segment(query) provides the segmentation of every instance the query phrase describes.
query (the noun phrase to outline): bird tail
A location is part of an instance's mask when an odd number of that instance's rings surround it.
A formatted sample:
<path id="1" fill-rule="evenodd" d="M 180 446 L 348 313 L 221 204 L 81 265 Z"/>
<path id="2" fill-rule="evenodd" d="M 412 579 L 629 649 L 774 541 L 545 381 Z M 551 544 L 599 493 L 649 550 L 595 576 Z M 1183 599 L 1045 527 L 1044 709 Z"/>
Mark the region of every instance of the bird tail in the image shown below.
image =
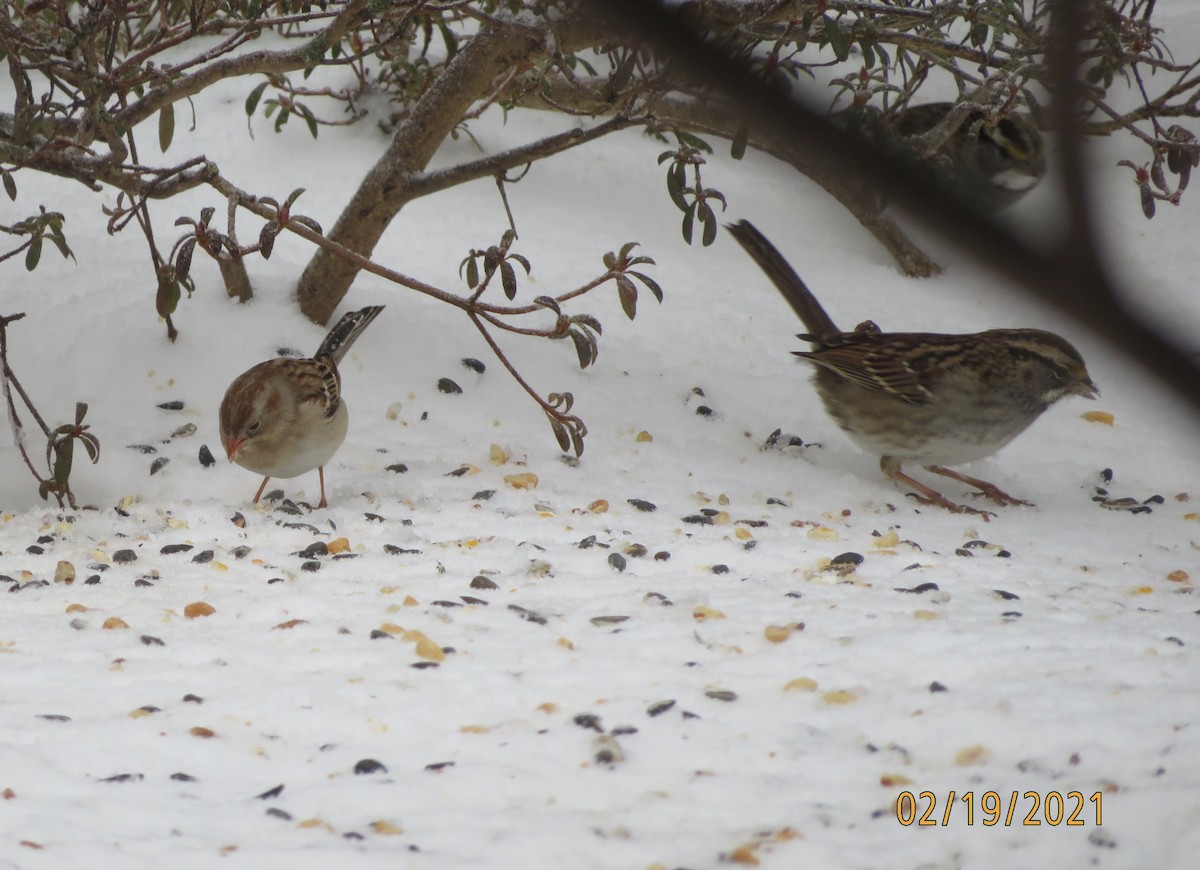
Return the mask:
<path id="1" fill-rule="evenodd" d="M 811 336 L 801 336 L 815 342 L 841 333 L 813 294 L 783 256 L 762 233 L 749 222 L 742 220 L 735 224 L 727 225 L 727 229 L 771 280 L 802 321 Z"/>
<path id="2" fill-rule="evenodd" d="M 314 358 L 332 357 L 335 363 L 339 363 L 359 336 L 383 309 L 385 306 L 370 306 L 359 310 L 346 313 L 331 329 L 314 355 Z"/>

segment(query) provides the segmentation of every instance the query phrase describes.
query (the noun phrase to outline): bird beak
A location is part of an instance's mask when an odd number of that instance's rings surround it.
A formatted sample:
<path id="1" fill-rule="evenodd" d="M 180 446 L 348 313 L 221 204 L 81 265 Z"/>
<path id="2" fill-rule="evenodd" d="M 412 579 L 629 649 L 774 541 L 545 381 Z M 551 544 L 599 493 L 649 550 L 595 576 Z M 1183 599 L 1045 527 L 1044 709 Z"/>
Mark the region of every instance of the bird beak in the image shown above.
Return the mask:
<path id="1" fill-rule="evenodd" d="M 1076 389 L 1077 394 L 1085 398 L 1092 399 L 1097 398 L 1100 394 L 1098 387 L 1094 384 L 1090 378 L 1086 378 L 1079 383 Z"/>
<path id="2" fill-rule="evenodd" d="M 239 438 L 235 436 L 230 436 L 226 441 L 225 448 L 229 462 L 233 462 L 242 448 L 245 442 L 245 438 Z"/>

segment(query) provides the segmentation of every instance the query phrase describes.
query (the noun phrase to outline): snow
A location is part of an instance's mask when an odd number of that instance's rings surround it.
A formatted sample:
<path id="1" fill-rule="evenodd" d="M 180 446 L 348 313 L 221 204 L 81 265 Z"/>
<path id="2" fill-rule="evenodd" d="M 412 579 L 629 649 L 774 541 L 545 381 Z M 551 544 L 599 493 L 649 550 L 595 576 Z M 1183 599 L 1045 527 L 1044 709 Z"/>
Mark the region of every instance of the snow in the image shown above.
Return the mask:
<path id="1" fill-rule="evenodd" d="M 570 390 L 591 432 L 580 464 L 564 463 L 544 419 L 458 311 L 362 274 L 341 309 L 387 304 L 342 365 L 351 432 L 326 473 L 331 508 L 294 515 L 249 500 L 260 479 L 222 460 L 207 470 L 196 459 L 201 443 L 220 457 L 216 408 L 229 381 L 282 346 L 312 352 L 324 331 L 299 315 L 289 294 L 312 249 L 285 234 L 270 261 L 250 261 L 257 297 L 246 307 L 226 299 L 211 265 L 196 257 L 197 294 L 180 302 L 174 346 L 154 312 L 152 274 L 137 231 L 106 236 L 98 197 L 76 185 L 23 173 L 3 221 L 46 207 L 64 211 L 77 265 L 48 250 L 35 273 L 6 263 L 2 313 L 28 312 L 9 329 L 9 361 L 51 424 L 68 420 L 80 399 L 104 451 L 96 467 L 76 459 L 77 512 L 40 502 L 13 446 L 0 445 L 0 572 L 20 584 L 0 610 L 2 867 L 352 867 L 704 868 L 735 860 L 765 867 L 1189 867 L 1200 842 L 1197 541 L 1195 414 L 1090 334 L 932 242 L 947 272 L 933 281 L 903 279 L 869 237 L 815 186 L 762 155 L 733 163 L 720 146 L 704 176 L 787 253 L 840 323 L 872 317 L 886 328 L 955 331 L 1021 324 L 1060 331 L 1081 349 L 1102 399 L 1063 402 L 997 456 L 966 468 L 1038 506 L 999 509 L 992 522 L 921 508 L 828 420 L 808 382 L 790 310 L 725 233 L 710 250 L 684 246 L 652 141 L 630 132 L 537 165 L 509 194 L 533 276 L 520 276 L 520 298 L 565 292 L 602 271 L 601 254 L 634 239 L 655 259 L 664 305 L 645 293 L 630 324 L 609 285 L 572 304 L 605 324 L 597 365 L 580 372 L 570 345 L 499 337 L 539 392 Z M 241 83 L 197 97 L 197 131 L 177 137 L 171 156 L 205 152 L 238 186 L 278 198 L 303 185 L 297 208 L 327 226 L 387 139 L 372 123 L 323 130 L 315 147 L 301 124 L 245 135 Z M 1095 169 L 1113 260 L 1149 310 L 1193 337 L 1200 323 L 1191 258 L 1198 218 L 1193 197 L 1145 222 L 1128 179 L 1112 165 L 1133 146 L 1103 142 Z M 490 180 L 417 202 L 400 214 L 375 253 L 381 263 L 459 293 L 458 264 L 468 250 L 497 242 L 506 219 Z M 508 126 L 472 126 L 487 152 L 555 128 L 552 118 L 515 116 Z M 152 206 L 159 243 L 168 247 L 176 217 L 223 204 L 209 191 Z M 1030 793 L 1062 795 L 1084 824 L 1023 826 Z M 934 826 L 900 825 L 895 808 L 901 791 L 935 796 Z M 1165 497 L 1149 514 L 1102 509 L 1092 498 L 1107 467 L 1112 497 Z M 1014 222 L 1036 226 L 1055 210 L 1049 182 L 1013 209 Z M 1178 57 L 1200 42 L 1196 23 L 1163 6 Z M 315 474 L 276 485 L 295 501 L 317 501 Z M 308 545 L 343 538 L 354 558 L 298 555 Z M 467 136 L 445 145 L 438 166 L 479 154 Z M 420 636 L 449 651 L 435 668 L 416 652 Z M 984 827 L 980 799 L 998 792 L 1001 823 Z M 855 571 L 839 576 L 828 561 L 848 551 L 865 557 Z M 763 449 L 777 427 L 813 446 Z M 60 559 L 75 565 L 74 584 L 52 582 Z M 534 472 L 536 489 L 514 489 L 505 476 Z M 1113 413 L 1113 427 L 1083 420 L 1089 409 Z M 215 612 L 189 619 L 184 608 L 202 601 Z M 460 396 L 436 389 L 443 376 L 464 388 Z M 685 520 L 715 511 L 713 525 Z"/>

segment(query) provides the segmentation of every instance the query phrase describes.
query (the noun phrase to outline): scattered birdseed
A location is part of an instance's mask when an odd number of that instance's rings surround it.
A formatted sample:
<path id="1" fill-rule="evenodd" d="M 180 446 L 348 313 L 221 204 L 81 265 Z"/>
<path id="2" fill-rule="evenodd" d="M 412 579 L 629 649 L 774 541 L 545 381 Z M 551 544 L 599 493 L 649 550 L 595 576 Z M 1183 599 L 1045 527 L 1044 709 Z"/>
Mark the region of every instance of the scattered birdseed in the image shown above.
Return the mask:
<path id="1" fill-rule="evenodd" d="M 198 452 L 198 459 L 201 465 L 206 468 L 213 466 L 217 462 L 207 445 L 201 445 Z"/>
<path id="2" fill-rule="evenodd" d="M 395 463 L 385 467 L 385 470 L 394 473 L 400 474 L 407 473 L 409 469 L 407 465 L 403 463 Z"/>
<path id="3" fill-rule="evenodd" d="M 939 588 L 938 584 L 933 582 L 926 582 L 910 588 L 897 587 L 893 590 L 902 593 L 921 594 L 933 591 L 937 591 Z"/>
<path id="4" fill-rule="evenodd" d="M 131 444 L 126 446 L 129 449 L 136 450 L 144 454 L 148 455 L 157 453 L 157 448 L 151 445 L 139 444 Z"/>
<path id="5" fill-rule="evenodd" d="M 160 409 L 174 411 L 183 410 L 185 406 L 183 400 L 173 400 L 165 402 L 156 405 Z"/>
<path id="6" fill-rule="evenodd" d="M 645 512 L 653 512 L 657 510 L 657 506 L 651 502 L 640 499 L 632 498 L 626 501 L 637 510 Z"/>
<path id="7" fill-rule="evenodd" d="M 656 717 L 670 710 L 676 705 L 676 701 L 672 699 L 656 702 L 650 705 L 646 710 L 647 715 L 651 717 Z"/>
<path id="8" fill-rule="evenodd" d="M 546 617 L 536 612 L 515 604 L 509 604 L 508 609 L 516 613 L 524 620 L 537 624 L 545 625 L 549 622 Z"/>
<path id="9" fill-rule="evenodd" d="M 323 541 L 317 541 L 309 545 L 302 550 L 295 554 L 301 558 L 307 559 L 311 559 L 329 554 L 329 546 Z"/>
<path id="10" fill-rule="evenodd" d="M 594 625 L 598 626 L 613 625 L 619 624 L 629 620 L 630 616 L 618 615 L 607 615 L 605 616 L 599 616 L 591 618 L 590 622 Z"/>
<path id="11" fill-rule="evenodd" d="M 627 563 L 625 558 L 619 553 L 609 553 L 608 560 L 608 564 L 614 569 L 619 572 L 624 572 Z"/>
<path id="12" fill-rule="evenodd" d="M 266 814 L 287 821 L 293 820 L 293 816 L 284 810 L 276 807 L 271 807 L 266 810 Z"/>
<path id="13" fill-rule="evenodd" d="M 164 641 L 157 637 L 144 634 L 140 636 L 140 641 L 147 646 L 163 646 L 165 645 Z"/>
<path id="14" fill-rule="evenodd" d="M 198 781 L 197 777 L 191 775 L 183 772 L 178 772 L 171 774 L 169 778 L 174 781 L 189 782 L 196 782 Z"/>
<path id="15" fill-rule="evenodd" d="M 170 460 L 169 458 L 160 456 L 151 463 L 150 470 L 150 475 L 154 475 L 164 467 Z"/>
<path id="16" fill-rule="evenodd" d="M 572 720 L 574 724 L 582 728 L 593 730 L 599 733 L 603 733 L 602 721 L 600 716 L 592 713 L 583 713 L 575 715 Z"/>
<path id="17" fill-rule="evenodd" d="M 119 564 L 124 564 L 131 563 L 137 560 L 137 555 L 132 549 L 122 549 L 112 553 L 112 560 Z"/>
<path id="18" fill-rule="evenodd" d="M 495 494 L 496 490 L 492 489 L 490 490 L 482 490 L 476 493 L 472 496 L 472 500 L 485 501 L 490 500 Z"/>
<path id="19" fill-rule="evenodd" d="M 405 548 L 390 544 L 384 544 L 383 548 L 385 553 L 392 555 L 399 555 L 420 554 L 421 550 L 413 548 Z"/>
<path id="20" fill-rule="evenodd" d="M 713 517 L 701 514 L 695 514 L 682 517 L 682 522 L 690 524 L 697 524 L 712 525 L 714 522 Z"/>
<path id="21" fill-rule="evenodd" d="M 461 387 L 450 378 L 443 377 L 438 380 L 437 385 L 437 389 L 441 392 L 447 394 L 461 394 L 463 391 Z"/>
<path id="22" fill-rule="evenodd" d="M 667 561 L 671 558 L 671 554 L 667 551 L 657 551 L 653 557 L 655 561 Z"/>
<path id="23" fill-rule="evenodd" d="M 460 361 L 464 367 L 479 374 L 485 373 L 486 368 L 485 364 L 479 360 L 474 358 L 464 358 Z"/>
<path id="24" fill-rule="evenodd" d="M 705 692 L 705 696 L 718 701 L 727 702 L 732 702 L 737 700 L 738 696 L 735 692 L 727 690 L 710 690 Z"/>
<path id="25" fill-rule="evenodd" d="M 353 771 L 355 775 L 365 775 L 377 773 L 388 773 L 387 767 L 379 761 L 369 758 L 358 761 L 354 766 Z"/>
<path id="26" fill-rule="evenodd" d="M 139 782 L 144 780 L 144 775 L 140 773 L 125 773 L 123 774 L 117 774 L 100 780 L 101 782 L 110 783 Z"/>
<path id="27" fill-rule="evenodd" d="M 1002 600 L 1019 600 L 1019 595 L 999 589 L 994 589 L 993 592 L 996 596 Z"/>
<path id="28" fill-rule="evenodd" d="M 179 427 L 173 431 L 169 437 L 173 439 L 178 438 L 184 438 L 189 437 L 195 433 L 197 428 L 195 424 L 189 422 Z"/>
<path id="29" fill-rule="evenodd" d="M 177 543 L 163 546 L 160 550 L 160 554 L 165 555 L 170 555 L 178 553 L 187 552 L 193 549 L 193 545 L 185 543 Z"/>
<path id="30" fill-rule="evenodd" d="M 214 556 L 214 551 L 206 549 L 193 556 L 191 560 L 193 563 L 204 564 L 211 562 Z"/>
<path id="31" fill-rule="evenodd" d="M 611 765 L 621 763 L 625 757 L 624 752 L 614 737 L 610 735 L 602 735 L 593 741 L 594 759 L 596 764 Z"/>
<path id="32" fill-rule="evenodd" d="M 932 693 L 947 692 L 948 688 L 943 684 L 937 681 L 933 681 L 929 686 L 929 691 Z"/>
<path id="33" fill-rule="evenodd" d="M 455 766 L 457 762 L 451 761 L 445 761 L 443 762 L 436 762 L 425 765 L 424 770 L 432 772 L 438 772 Z"/>

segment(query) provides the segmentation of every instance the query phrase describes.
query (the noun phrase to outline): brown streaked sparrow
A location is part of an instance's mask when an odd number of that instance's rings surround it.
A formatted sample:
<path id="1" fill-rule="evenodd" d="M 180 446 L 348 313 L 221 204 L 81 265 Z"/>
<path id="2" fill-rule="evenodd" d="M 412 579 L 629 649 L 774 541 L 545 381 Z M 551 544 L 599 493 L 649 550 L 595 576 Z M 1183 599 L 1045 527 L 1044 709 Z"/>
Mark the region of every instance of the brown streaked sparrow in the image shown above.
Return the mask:
<path id="1" fill-rule="evenodd" d="M 265 477 L 252 501 L 257 504 L 270 477 L 293 478 L 318 469 L 321 495 L 318 508 L 328 507 L 324 487 L 323 467 L 342 444 L 348 429 L 348 411 L 341 394 L 341 380 L 337 365 L 353 343 L 382 310 L 384 306 L 372 306 L 345 314 L 332 328 L 312 358 L 276 358 L 257 364 L 236 378 L 227 389 L 219 411 L 221 439 L 229 460 Z"/>
<path id="2" fill-rule="evenodd" d="M 979 111 L 966 114 L 959 125 L 938 148 L 936 153 L 947 158 L 953 179 L 970 187 L 969 191 L 986 210 L 998 210 L 1013 204 L 1038 183 L 1045 172 L 1044 141 L 1030 118 L 1022 113 L 1012 113 L 992 123 Z M 952 109 L 952 103 L 940 102 L 913 106 L 902 112 L 895 121 L 894 131 L 905 138 L 923 135 L 937 127 Z"/>
<path id="3" fill-rule="evenodd" d="M 742 221 L 727 228 L 778 288 L 810 332 L 797 337 L 812 343 L 812 351 L 793 353 L 815 364 L 814 385 L 829 415 L 859 447 L 880 456 L 884 474 L 917 490 L 916 500 L 955 512 L 989 516 L 989 512 L 959 505 L 902 472 L 902 462 L 916 462 L 932 472 L 970 484 L 998 505 L 1031 504 L 1008 495 L 994 485 L 943 466 L 974 461 L 992 455 L 1035 421 L 1051 404 L 1071 394 L 1093 399 L 1098 393 L 1077 350 L 1062 337 L 1037 329 L 997 329 L 973 334 L 885 333 L 868 320 L 849 333 L 839 330 L 804 283 L 774 246 L 750 222 Z"/>

